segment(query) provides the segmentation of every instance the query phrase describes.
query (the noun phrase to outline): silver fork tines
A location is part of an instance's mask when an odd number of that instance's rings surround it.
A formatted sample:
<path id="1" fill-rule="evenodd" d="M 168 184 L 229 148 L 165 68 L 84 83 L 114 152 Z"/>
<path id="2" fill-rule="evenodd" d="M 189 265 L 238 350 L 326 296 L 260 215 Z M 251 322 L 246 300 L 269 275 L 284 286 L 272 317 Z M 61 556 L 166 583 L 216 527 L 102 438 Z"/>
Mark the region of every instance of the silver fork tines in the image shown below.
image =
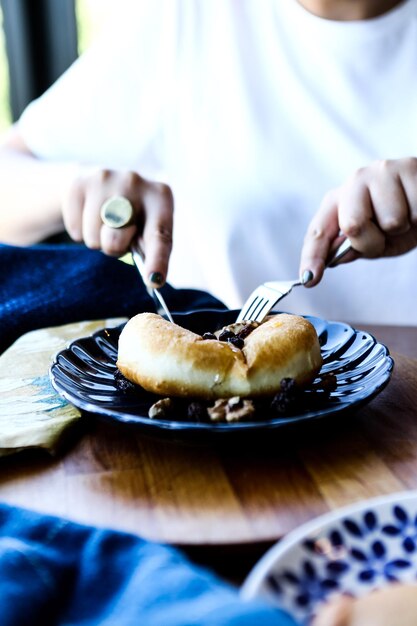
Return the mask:
<path id="1" fill-rule="evenodd" d="M 278 301 L 291 292 L 292 288 L 302 284 L 298 279 L 293 281 L 285 281 L 267 282 L 259 286 L 251 295 L 240 312 L 236 321 L 239 322 L 246 320 L 261 322 L 268 314 Z"/>
<path id="2" fill-rule="evenodd" d="M 267 282 L 262 284 L 253 291 L 248 298 L 238 316 L 236 322 L 251 321 L 262 322 L 275 305 L 283 298 L 290 293 L 293 287 L 301 285 L 301 281 L 299 279 L 291 281 L 283 281 Z M 345 239 L 326 264 L 326 268 L 336 266 L 345 255 L 352 249 L 351 244 L 349 239 Z"/>

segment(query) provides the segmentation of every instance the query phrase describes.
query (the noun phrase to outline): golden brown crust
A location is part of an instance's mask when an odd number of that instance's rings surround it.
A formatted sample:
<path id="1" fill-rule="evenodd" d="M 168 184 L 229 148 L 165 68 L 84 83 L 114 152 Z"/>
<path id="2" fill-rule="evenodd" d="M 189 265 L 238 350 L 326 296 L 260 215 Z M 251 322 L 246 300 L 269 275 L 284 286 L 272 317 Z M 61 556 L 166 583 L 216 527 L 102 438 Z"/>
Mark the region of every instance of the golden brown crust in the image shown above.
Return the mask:
<path id="1" fill-rule="evenodd" d="M 298 316 L 283 314 L 273 316 L 254 330 L 246 339 L 242 351 L 228 343 L 215 340 L 203 340 L 201 336 L 171 323 L 152 313 L 144 313 L 136 316 L 127 323 L 120 336 L 117 367 L 128 379 L 157 394 L 177 396 L 194 396 L 208 399 L 237 396 L 245 397 L 274 394 L 279 388 L 282 378 L 292 377 L 302 384 L 312 380 L 321 367 L 322 361 L 317 335 L 311 323 Z"/>

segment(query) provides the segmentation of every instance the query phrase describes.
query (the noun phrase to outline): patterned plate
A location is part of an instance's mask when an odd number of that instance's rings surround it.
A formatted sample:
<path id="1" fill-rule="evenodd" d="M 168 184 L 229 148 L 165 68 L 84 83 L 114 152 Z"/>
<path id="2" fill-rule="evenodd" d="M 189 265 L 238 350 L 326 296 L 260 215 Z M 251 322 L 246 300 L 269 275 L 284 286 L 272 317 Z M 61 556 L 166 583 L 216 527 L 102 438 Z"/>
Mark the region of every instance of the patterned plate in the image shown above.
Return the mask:
<path id="1" fill-rule="evenodd" d="M 320 341 L 324 363 L 322 373 L 335 373 L 338 387 L 314 409 L 306 408 L 294 415 L 279 418 L 235 423 L 201 423 L 189 421 L 153 419 L 147 418 L 148 410 L 158 397 L 144 391 L 137 394 L 124 394 L 115 386 L 114 373 L 116 368 L 117 348 L 121 327 L 99 331 L 93 335 L 75 341 L 66 349 L 58 353 L 50 370 L 51 381 L 56 390 L 70 402 L 82 410 L 103 416 L 124 424 L 130 424 L 148 431 L 178 435 L 206 436 L 208 432 L 220 434 L 261 432 L 327 416 L 334 416 L 361 406 L 381 391 L 389 381 L 394 364 L 386 347 L 379 343 L 369 334 L 338 322 L 330 322 L 314 317 L 307 317 L 316 328 Z M 237 311 L 223 310 L 204 310 L 174 315 L 176 323 L 200 334 L 220 328 L 236 320 Z"/>
<path id="2" fill-rule="evenodd" d="M 417 491 L 393 494 L 361 502 L 322 516 L 300 527 L 270 549 L 257 564 L 247 578 L 241 590 L 242 595 L 246 600 L 261 596 L 274 605 L 285 609 L 303 624 L 308 624 L 320 604 L 331 596 L 341 592 L 359 596 L 395 581 L 406 582 L 417 582 Z"/>

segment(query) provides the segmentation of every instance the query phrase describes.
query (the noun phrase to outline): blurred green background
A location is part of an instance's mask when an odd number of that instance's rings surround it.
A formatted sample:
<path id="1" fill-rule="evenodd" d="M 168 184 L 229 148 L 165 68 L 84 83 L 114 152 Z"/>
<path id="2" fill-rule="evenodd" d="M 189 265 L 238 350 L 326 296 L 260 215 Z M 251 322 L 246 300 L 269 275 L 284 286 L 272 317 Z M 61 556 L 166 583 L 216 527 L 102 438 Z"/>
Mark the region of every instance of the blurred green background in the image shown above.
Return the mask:
<path id="1" fill-rule="evenodd" d="M 78 49 L 79 53 L 83 52 L 98 34 L 110 15 L 110 12 L 114 7 L 116 0 L 76 0 L 76 7 L 78 30 Z M 8 92 L 8 84 L 9 82 L 3 29 L 1 26 L 0 31 L 0 133 L 8 128 L 11 122 Z M 2 27 L 2 14 L 0 8 L 0 22 Z"/>

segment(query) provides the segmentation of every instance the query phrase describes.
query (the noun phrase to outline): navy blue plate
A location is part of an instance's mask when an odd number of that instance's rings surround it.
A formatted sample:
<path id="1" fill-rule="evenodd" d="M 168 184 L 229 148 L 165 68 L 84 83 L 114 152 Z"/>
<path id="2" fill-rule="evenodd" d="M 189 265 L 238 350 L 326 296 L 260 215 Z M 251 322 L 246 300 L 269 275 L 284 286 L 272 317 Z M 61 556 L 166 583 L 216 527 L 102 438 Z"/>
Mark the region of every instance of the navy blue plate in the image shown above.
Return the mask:
<path id="1" fill-rule="evenodd" d="M 306 316 L 315 327 L 319 337 L 324 363 L 320 374 L 333 372 L 337 379 L 337 387 L 313 410 L 307 408 L 297 414 L 278 418 L 236 423 L 207 423 L 154 419 L 148 417 L 148 409 L 159 397 L 144 391 L 133 394 L 125 394 L 116 387 L 114 377 L 116 366 L 118 340 L 122 327 L 104 329 L 89 337 L 79 339 L 57 354 L 50 370 L 51 381 L 55 389 L 71 403 L 84 411 L 106 417 L 122 424 L 134 425 L 155 434 L 166 432 L 182 436 L 188 434 L 252 432 L 266 431 L 309 420 L 336 415 L 355 409 L 368 402 L 382 390 L 389 381 L 394 364 L 387 348 L 381 344 L 371 335 L 343 323 L 328 321 L 314 317 Z M 202 310 L 186 313 L 174 314 L 174 322 L 199 334 L 220 328 L 235 321 L 238 312 L 227 310 Z"/>

